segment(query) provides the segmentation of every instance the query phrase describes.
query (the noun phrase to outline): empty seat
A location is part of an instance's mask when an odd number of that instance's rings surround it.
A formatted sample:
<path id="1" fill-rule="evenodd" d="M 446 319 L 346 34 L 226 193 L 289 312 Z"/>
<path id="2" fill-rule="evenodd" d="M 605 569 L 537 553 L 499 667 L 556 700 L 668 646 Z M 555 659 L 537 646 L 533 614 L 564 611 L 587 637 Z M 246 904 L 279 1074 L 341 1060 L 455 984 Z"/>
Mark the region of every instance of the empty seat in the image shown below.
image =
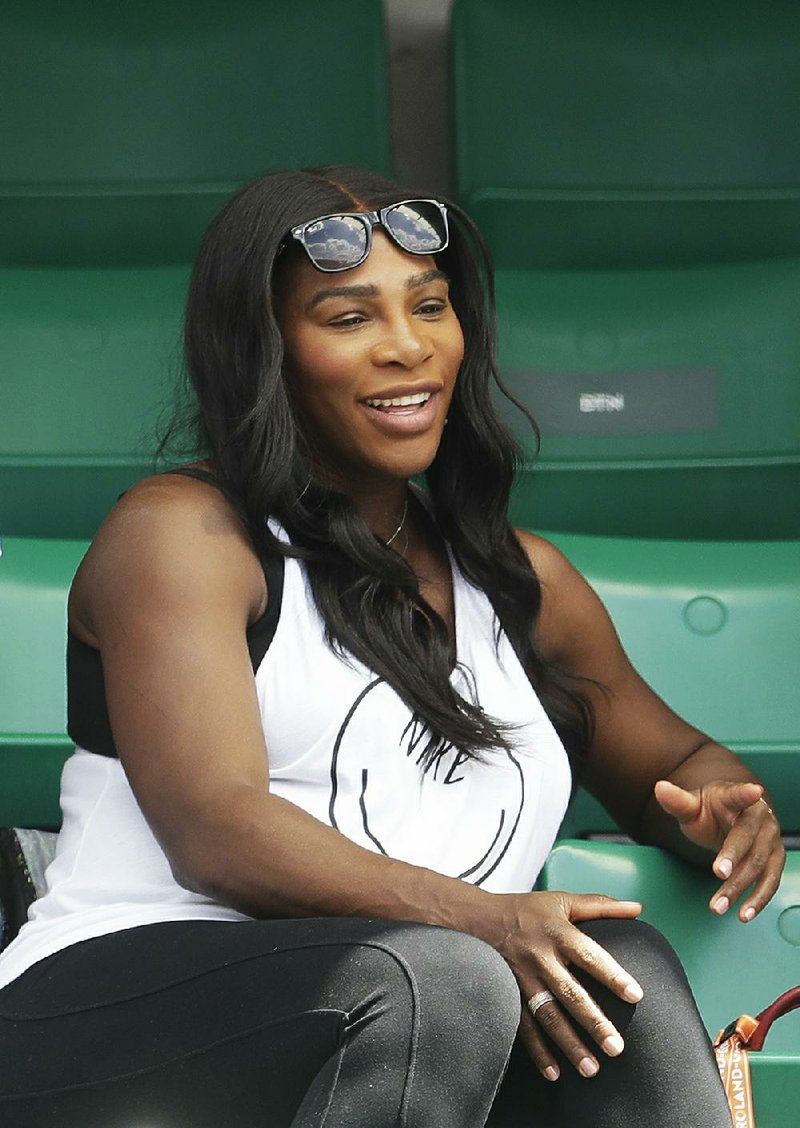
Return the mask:
<path id="1" fill-rule="evenodd" d="M 120 492 L 150 470 L 161 420 L 169 413 L 180 363 L 181 317 L 188 272 L 205 226 L 239 184 L 270 169 L 348 161 L 386 169 L 389 164 L 386 59 L 382 4 L 377 0 L 344 0 L 340 3 L 236 0 L 223 8 L 213 4 L 70 5 L 69 11 L 50 0 L 32 9 L 10 8 L 0 17 L 0 125 L 4 148 L 0 168 L 0 354 L 4 406 L 0 416 L 0 530 L 4 535 L 89 538 Z"/>
<path id="2" fill-rule="evenodd" d="M 774 797 L 785 832 L 800 833 L 800 703 L 796 689 L 800 679 L 800 542 L 684 542 L 558 534 L 552 538 L 595 588 L 609 610 L 626 651 L 643 677 L 679 714 L 718 741 L 733 748 L 766 783 Z M 595 801 L 580 791 L 562 829 L 563 836 L 615 830 L 613 822 Z"/>
<path id="3" fill-rule="evenodd" d="M 145 267 L 129 270 L 120 268 L 0 269 L 4 297 L 0 317 L 0 364 L 3 370 L 3 409 L 0 413 L 0 531 L 6 535 L 89 538 L 121 492 L 151 469 L 159 421 L 173 405 L 181 354 L 181 321 L 188 267 Z"/>
<path id="4" fill-rule="evenodd" d="M 742 1013 L 756 1014 L 800 979 L 800 853 L 790 853 L 779 892 L 757 919 L 744 926 L 732 912 L 722 919 L 712 916 L 707 904 L 719 881 L 654 848 L 564 841 L 554 849 L 542 874 L 542 888 L 580 892 L 600 892 L 622 899 L 640 900 L 644 906 L 643 918 L 666 934 L 684 964 L 702 1016 L 711 1037 Z M 758 1128 L 785 1128 L 796 1121 L 796 1102 L 800 1077 L 800 1012 L 793 1012 L 775 1023 L 761 1052 L 750 1055 Z"/>
<path id="5" fill-rule="evenodd" d="M 53 0 L 32 7 L 10 6 L 1 17 L 0 116 L 3 150 L 0 196 L 0 264 L 180 264 L 192 259 L 204 227 L 237 185 L 269 169 L 344 161 L 388 168 L 389 156 L 385 38 L 380 0 L 342 0 L 333 7 L 324 0 L 235 0 L 221 7 L 207 0 L 170 6 L 151 0 L 132 6 L 88 3 L 66 7 Z"/>
<path id="6" fill-rule="evenodd" d="M 0 824 L 47 827 L 60 825 L 59 782 L 61 766 L 73 747 L 66 734 L 66 598 L 72 578 L 87 547 L 85 542 L 6 538 L 0 558 L 0 622 L 2 626 L 2 645 L 0 649 Z"/>
<path id="7" fill-rule="evenodd" d="M 641 536 L 740 539 L 800 537 L 800 342 L 795 311 L 800 293 L 800 142 L 793 124 L 800 95 L 800 73 L 794 62 L 800 38 L 800 10 L 786 0 L 765 10 L 754 2 L 737 5 L 719 22 L 717 7 L 700 3 L 677 19 L 666 0 L 644 5 L 622 2 L 600 8 L 579 0 L 455 0 L 453 45 L 458 196 L 485 231 L 498 265 L 501 365 L 509 386 L 541 422 L 542 440 L 536 474 L 525 480 L 517 497 L 528 524 L 543 528 Z"/>

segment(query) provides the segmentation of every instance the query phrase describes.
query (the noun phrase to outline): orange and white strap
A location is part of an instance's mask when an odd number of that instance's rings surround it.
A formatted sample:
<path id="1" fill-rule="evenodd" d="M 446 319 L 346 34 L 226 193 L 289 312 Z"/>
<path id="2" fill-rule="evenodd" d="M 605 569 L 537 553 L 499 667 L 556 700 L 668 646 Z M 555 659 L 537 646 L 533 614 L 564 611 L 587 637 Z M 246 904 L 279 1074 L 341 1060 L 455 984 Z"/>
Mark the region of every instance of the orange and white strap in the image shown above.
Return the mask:
<path id="1" fill-rule="evenodd" d="M 747 1047 L 751 1037 L 759 1025 L 757 1020 L 748 1015 L 742 1015 L 736 1022 L 718 1034 L 714 1044 L 717 1063 L 730 1110 L 734 1128 L 756 1128 L 753 1102 L 751 1078 Z"/>

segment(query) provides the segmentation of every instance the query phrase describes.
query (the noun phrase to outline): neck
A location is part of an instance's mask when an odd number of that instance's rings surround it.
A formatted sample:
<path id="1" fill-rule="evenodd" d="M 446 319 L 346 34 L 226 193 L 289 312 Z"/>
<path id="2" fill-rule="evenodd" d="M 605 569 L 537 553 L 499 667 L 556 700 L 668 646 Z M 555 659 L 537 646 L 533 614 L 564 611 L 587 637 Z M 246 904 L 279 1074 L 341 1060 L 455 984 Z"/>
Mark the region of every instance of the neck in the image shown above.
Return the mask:
<path id="1" fill-rule="evenodd" d="M 406 481 L 391 482 L 385 487 L 365 491 L 351 492 L 351 496 L 358 512 L 373 533 L 381 540 L 387 543 L 393 538 L 397 537 L 407 515 L 408 505 L 408 485 Z"/>

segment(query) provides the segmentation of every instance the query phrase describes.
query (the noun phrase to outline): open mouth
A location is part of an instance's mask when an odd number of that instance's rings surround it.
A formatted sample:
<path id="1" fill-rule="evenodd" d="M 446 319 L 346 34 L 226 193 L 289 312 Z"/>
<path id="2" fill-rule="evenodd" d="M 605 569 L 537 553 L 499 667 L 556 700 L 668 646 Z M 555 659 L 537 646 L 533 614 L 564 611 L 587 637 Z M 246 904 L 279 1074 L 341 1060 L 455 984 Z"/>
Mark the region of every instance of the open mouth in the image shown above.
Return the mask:
<path id="1" fill-rule="evenodd" d="M 423 392 L 391 398 L 370 398 L 363 401 L 369 406 L 378 410 L 393 413 L 409 413 L 427 403 L 431 397 L 431 393 Z"/>

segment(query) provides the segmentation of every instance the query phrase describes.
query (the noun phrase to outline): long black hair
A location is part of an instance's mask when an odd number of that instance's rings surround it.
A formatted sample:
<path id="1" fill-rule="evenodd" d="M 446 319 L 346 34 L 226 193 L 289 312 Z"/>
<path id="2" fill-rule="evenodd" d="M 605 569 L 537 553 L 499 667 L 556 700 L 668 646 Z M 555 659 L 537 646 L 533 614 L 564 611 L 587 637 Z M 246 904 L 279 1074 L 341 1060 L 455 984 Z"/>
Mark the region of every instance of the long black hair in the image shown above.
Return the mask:
<path id="1" fill-rule="evenodd" d="M 355 167 L 331 167 L 271 174 L 241 188 L 210 226 L 199 251 L 189 288 L 185 326 L 185 353 L 188 374 L 196 397 L 195 440 L 221 482 L 238 500 L 258 552 L 301 556 L 331 645 L 344 655 L 353 655 L 397 690 L 429 734 L 420 760 L 428 765 L 452 745 L 477 758 L 488 748 L 508 745 L 509 730 L 453 689 L 451 649 L 445 624 L 421 596 L 417 578 L 402 558 L 374 536 L 347 495 L 335 490 L 315 472 L 310 446 L 285 381 L 283 342 L 276 317 L 274 288 L 288 254 L 285 237 L 292 227 L 325 214 L 380 207 L 421 193 L 405 192 L 380 175 Z M 540 584 L 507 519 L 508 498 L 521 456 L 513 436 L 497 416 L 491 401 L 492 384 L 506 394 L 496 368 L 492 266 L 481 235 L 460 207 L 448 202 L 452 239 L 436 260 L 449 278 L 451 301 L 464 333 L 465 351 L 440 446 L 426 476 L 435 521 L 467 578 L 485 592 L 576 767 L 591 741 L 592 711 L 578 680 L 546 663 L 536 647 L 535 626 L 541 600 Z M 279 520 L 291 542 L 276 539 L 267 525 L 269 516 Z"/>

